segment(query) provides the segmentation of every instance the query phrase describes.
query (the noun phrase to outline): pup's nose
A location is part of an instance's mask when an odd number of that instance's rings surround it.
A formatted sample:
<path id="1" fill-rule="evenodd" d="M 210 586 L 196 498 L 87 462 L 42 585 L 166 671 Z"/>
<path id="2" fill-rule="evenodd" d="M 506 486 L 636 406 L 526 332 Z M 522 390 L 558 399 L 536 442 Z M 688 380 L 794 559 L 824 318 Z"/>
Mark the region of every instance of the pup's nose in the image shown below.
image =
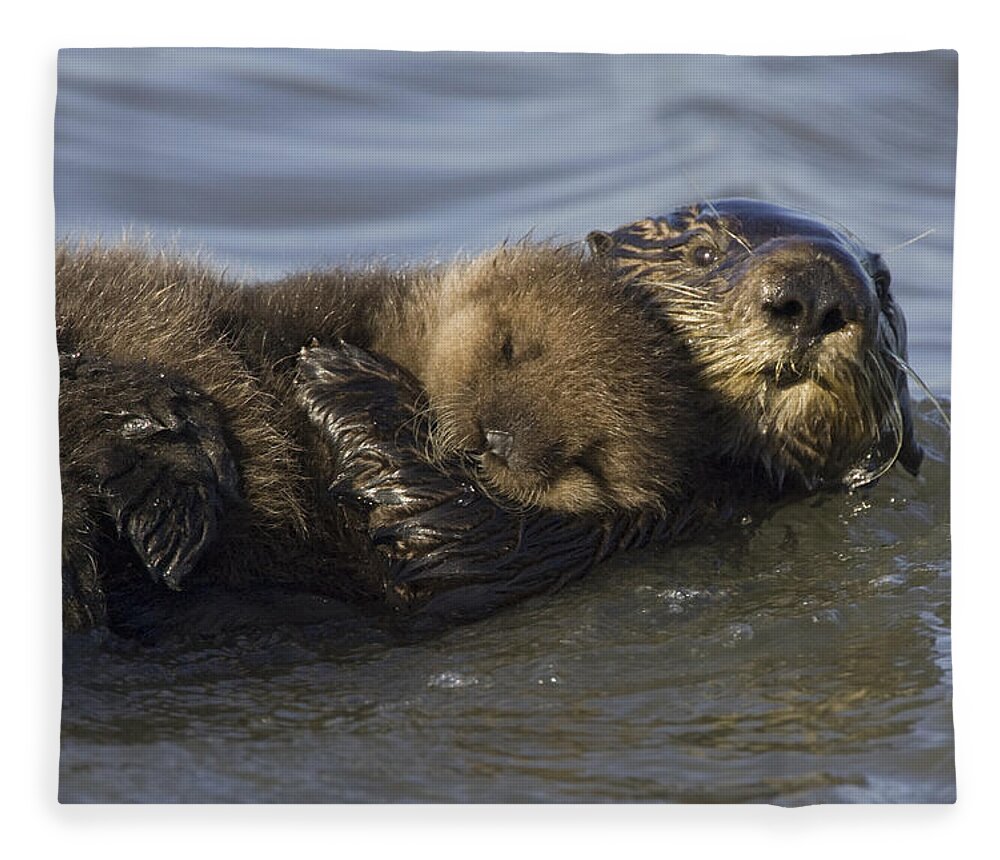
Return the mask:
<path id="1" fill-rule="evenodd" d="M 484 433 L 486 441 L 486 450 L 505 461 L 509 459 L 514 443 L 514 437 L 511 433 L 499 430 L 487 429 Z"/>

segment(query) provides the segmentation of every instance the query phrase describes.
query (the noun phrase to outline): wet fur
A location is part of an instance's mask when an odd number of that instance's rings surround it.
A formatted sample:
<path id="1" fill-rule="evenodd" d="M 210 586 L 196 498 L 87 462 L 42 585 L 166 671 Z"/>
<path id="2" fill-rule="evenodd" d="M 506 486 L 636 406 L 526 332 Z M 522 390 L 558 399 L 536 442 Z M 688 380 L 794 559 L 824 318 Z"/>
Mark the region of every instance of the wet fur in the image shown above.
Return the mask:
<path id="1" fill-rule="evenodd" d="M 683 208 L 665 216 L 640 220 L 610 233 L 594 232 L 589 239 L 597 254 L 614 263 L 622 282 L 640 281 L 657 292 L 662 310 L 690 350 L 700 389 L 707 395 L 699 408 L 716 430 L 715 451 L 730 470 L 748 469 L 780 490 L 787 486 L 811 491 L 830 484 L 856 487 L 873 481 L 897 460 L 915 474 L 923 454 L 914 439 L 906 379 L 906 322 L 889 289 L 889 273 L 879 256 L 868 251 L 846 230 L 799 211 L 757 201 L 734 199 Z M 834 320 L 829 331 L 805 337 L 784 322 L 768 300 L 768 292 L 805 277 L 811 282 L 798 290 L 813 289 L 812 282 L 826 282 L 838 291 L 850 313 Z"/>
<path id="2" fill-rule="evenodd" d="M 129 249 L 60 251 L 57 267 L 64 500 L 64 594 L 68 627 L 109 623 L 127 630 L 136 602 L 108 599 L 143 584 L 159 598 L 175 587 L 201 606 L 200 588 L 210 584 L 252 591 L 278 584 L 386 607 L 420 626 L 466 620 L 584 573 L 616 550 L 684 534 L 756 498 L 869 483 L 897 460 L 913 472 L 919 464 L 905 381 L 905 324 L 880 261 L 843 232 L 790 210 L 748 201 L 721 201 L 591 236 L 596 261 L 552 249 L 503 251 L 475 262 L 433 269 L 312 273 L 254 289 L 226 282 L 207 270 Z M 828 277 L 847 286 L 865 312 L 817 342 L 800 342 L 765 322 L 757 290 L 770 281 L 797 276 L 796 254 L 813 239 L 836 244 Z M 514 432 L 543 450 L 505 472 L 473 453 L 496 400 L 529 417 Z M 187 520 L 168 517 L 161 501 L 180 498 Z M 544 451 L 557 441 L 557 470 L 549 475 Z M 572 471 L 579 466 L 615 479 L 595 482 Z M 715 249 L 707 265 L 695 256 L 705 244 Z M 794 235 L 799 245 L 766 244 Z"/>
<path id="3" fill-rule="evenodd" d="M 502 248 L 477 260 L 427 269 L 312 273 L 253 288 L 228 282 L 208 269 L 130 248 L 59 250 L 57 258 L 57 327 L 61 358 L 61 449 L 64 498 L 64 575 L 69 627 L 102 623 L 115 613 L 107 598 L 124 582 L 189 591 L 210 584 L 244 589 L 256 583 L 302 585 L 336 596 L 382 598 L 393 590 L 386 553 L 376 556 L 369 527 L 375 520 L 332 502 L 327 489 L 343 474 L 345 440 L 310 418 L 310 405 L 296 395 L 296 369 L 303 345 L 349 342 L 401 367 L 420 382 L 421 457 L 457 484 L 473 483 L 515 522 L 514 511 L 545 510 L 568 514 L 647 510 L 663 513 L 670 498 L 681 495 L 693 458 L 690 401 L 678 352 L 650 294 L 637 287 L 615 290 L 605 263 L 586 259 L 579 250 L 521 245 Z M 482 428 L 501 424 L 515 434 L 514 452 L 503 464 L 483 451 Z M 443 508 L 441 485 L 432 497 Z"/>

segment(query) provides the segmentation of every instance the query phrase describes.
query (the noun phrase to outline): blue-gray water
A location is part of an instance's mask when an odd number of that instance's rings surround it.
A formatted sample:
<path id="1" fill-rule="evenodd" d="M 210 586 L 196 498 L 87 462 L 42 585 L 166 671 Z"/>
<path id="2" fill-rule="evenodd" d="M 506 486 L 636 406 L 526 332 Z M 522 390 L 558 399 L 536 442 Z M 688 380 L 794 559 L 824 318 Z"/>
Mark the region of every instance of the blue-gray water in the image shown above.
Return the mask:
<path id="1" fill-rule="evenodd" d="M 919 480 L 895 471 L 869 494 L 830 497 L 782 509 L 767 521 L 720 532 L 689 546 L 650 550 L 603 567 L 576 586 L 418 645 L 346 641 L 282 629 L 211 645 L 187 642 L 154 647 L 71 636 L 66 649 L 60 795 L 63 801 L 188 801 L 221 800 L 934 802 L 954 799 L 951 705 L 948 434 L 926 400 L 917 421 L 929 457 Z M 911 362 L 939 397 L 950 391 L 950 310 L 957 59 L 948 53 L 810 59 L 285 51 L 113 51 L 62 52 L 56 126 L 56 217 L 59 236 L 117 238 L 123 230 L 209 258 L 239 275 L 257 279 L 331 261 L 446 259 L 528 233 L 571 239 L 702 197 L 753 196 L 810 209 L 844 224 L 888 257 L 896 293 L 910 320 Z M 931 235 L 898 248 L 930 227 Z"/>

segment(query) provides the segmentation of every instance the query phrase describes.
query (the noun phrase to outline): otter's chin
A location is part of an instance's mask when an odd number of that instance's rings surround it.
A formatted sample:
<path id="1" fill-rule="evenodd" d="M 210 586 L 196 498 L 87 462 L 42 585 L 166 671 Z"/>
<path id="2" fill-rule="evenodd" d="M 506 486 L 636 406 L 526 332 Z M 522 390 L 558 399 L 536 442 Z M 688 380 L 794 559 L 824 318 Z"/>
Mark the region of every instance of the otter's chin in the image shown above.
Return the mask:
<path id="1" fill-rule="evenodd" d="M 596 482 L 581 469 L 563 469 L 557 464 L 547 463 L 545 467 L 528 461 L 519 454 L 512 452 L 506 456 L 499 456 L 488 449 L 489 442 L 480 421 L 459 406 L 436 416 L 431 435 L 432 448 L 430 452 L 431 458 L 441 463 L 449 460 L 463 462 L 470 473 L 497 504 L 514 509 L 545 509 L 573 514 L 596 511 L 608 506 Z"/>
<path id="2" fill-rule="evenodd" d="M 754 382 L 745 381 L 741 387 L 755 394 L 731 405 L 731 413 L 738 416 L 727 447 L 734 460 L 759 464 L 779 488 L 793 482 L 810 491 L 822 486 L 841 485 L 852 488 L 875 481 L 898 457 L 903 433 L 901 413 L 892 379 L 883 363 L 872 357 L 864 362 L 840 361 L 825 364 L 830 371 L 826 376 L 815 363 L 807 373 L 762 373 Z"/>
<path id="3" fill-rule="evenodd" d="M 853 396 L 843 392 L 839 396 L 828 382 L 806 378 L 790 385 L 772 388 L 765 400 L 764 419 L 765 437 L 769 439 L 775 461 L 788 473 L 797 474 L 807 487 L 823 482 L 836 482 L 874 446 L 878 438 L 878 427 Z"/>
<path id="4" fill-rule="evenodd" d="M 498 422 L 485 419 L 475 399 L 461 396 L 444 397 L 438 396 L 441 405 L 433 411 L 429 457 L 441 463 L 448 461 L 463 463 L 471 476 L 498 505 L 515 510 L 543 510 L 572 515 L 595 514 L 621 508 L 648 507 L 659 503 L 659 493 L 643 486 L 631 475 L 624 476 L 596 451 L 597 445 L 559 438 L 553 433 L 538 432 L 538 419 L 530 421 L 527 429 L 517 429 L 512 432 L 485 429 Z M 610 470 L 617 479 L 610 483 L 599 476 Z"/>

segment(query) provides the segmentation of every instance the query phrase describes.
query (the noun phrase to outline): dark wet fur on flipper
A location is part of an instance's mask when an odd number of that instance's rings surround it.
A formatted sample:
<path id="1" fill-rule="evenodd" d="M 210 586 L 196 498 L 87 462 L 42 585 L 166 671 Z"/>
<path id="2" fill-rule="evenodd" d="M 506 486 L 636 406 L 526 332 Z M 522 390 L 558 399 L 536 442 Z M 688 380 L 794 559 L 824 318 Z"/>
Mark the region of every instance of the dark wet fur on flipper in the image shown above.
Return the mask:
<path id="1" fill-rule="evenodd" d="M 61 355 L 60 359 L 65 415 L 82 415 L 91 408 L 101 423 L 89 438 L 95 449 L 91 452 L 78 451 L 69 462 L 87 462 L 92 471 L 87 477 L 104 500 L 119 537 L 128 540 L 152 578 L 176 589 L 216 540 L 225 506 L 239 498 L 239 481 L 236 465 L 222 435 L 220 418 L 211 401 L 185 384 L 134 368 L 125 369 L 77 355 Z M 120 409 L 127 397 L 129 410 Z M 112 398 L 100 409 L 101 399 Z"/>
<path id="2" fill-rule="evenodd" d="M 420 504 L 420 490 L 432 477 L 444 474 L 422 459 L 413 431 L 417 405 L 423 395 L 419 383 L 408 371 L 388 359 L 380 359 L 350 344 L 341 341 L 336 348 L 304 347 L 296 366 L 295 400 L 320 432 L 333 457 L 329 490 L 340 501 L 353 501 L 378 515 L 379 510 L 407 508 Z M 443 498 L 442 490 L 438 489 L 431 496 L 435 499 Z M 421 444 L 426 445 L 426 432 Z"/>

